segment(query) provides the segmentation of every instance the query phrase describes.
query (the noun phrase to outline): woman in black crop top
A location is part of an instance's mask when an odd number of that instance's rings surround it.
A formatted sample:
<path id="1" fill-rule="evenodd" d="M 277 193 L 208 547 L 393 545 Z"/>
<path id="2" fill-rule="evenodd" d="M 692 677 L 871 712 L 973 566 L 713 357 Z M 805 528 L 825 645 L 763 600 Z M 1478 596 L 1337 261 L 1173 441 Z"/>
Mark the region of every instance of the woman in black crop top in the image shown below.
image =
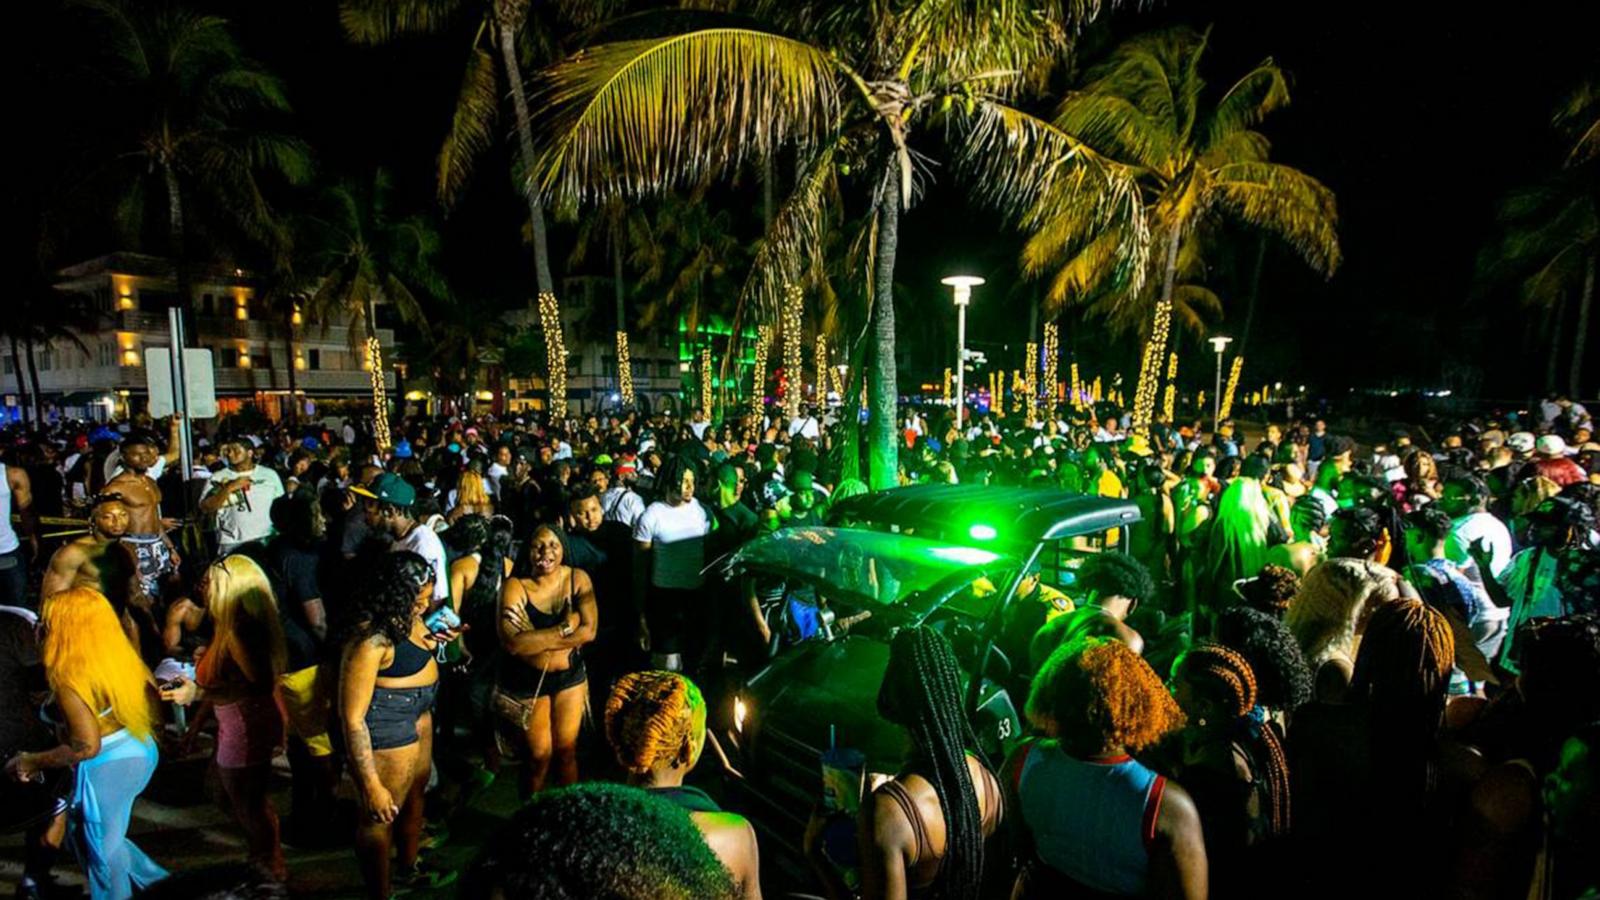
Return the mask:
<path id="1" fill-rule="evenodd" d="M 559 785 L 575 784 L 577 777 L 577 740 L 587 698 L 586 675 L 579 649 L 594 639 L 598 621 L 596 598 L 588 574 L 565 564 L 565 535 L 559 529 L 543 524 L 533 534 L 529 549 L 533 577 L 507 579 L 500 596 L 499 638 L 506 656 L 500 669 L 493 706 L 500 732 L 508 738 L 506 750 L 525 757 L 521 786 L 524 799 L 543 789 L 553 760 Z"/>
<path id="2" fill-rule="evenodd" d="M 431 565 L 419 555 L 405 551 L 387 554 L 356 596 L 341 646 L 337 705 L 348 761 L 361 803 L 355 847 L 369 895 L 388 898 L 391 892 L 389 857 L 394 843 L 401 880 L 414 887 L 439 887 L 454 880 L 454 873 L 425 872 L 416 865 L 423 819 L 423 793 L 431 767 L 433 703 L 439 676 L 433 650 L 460 635 L 453 630 L 430 635 L 422 619 L 432 600 L 435 579 Z"/>

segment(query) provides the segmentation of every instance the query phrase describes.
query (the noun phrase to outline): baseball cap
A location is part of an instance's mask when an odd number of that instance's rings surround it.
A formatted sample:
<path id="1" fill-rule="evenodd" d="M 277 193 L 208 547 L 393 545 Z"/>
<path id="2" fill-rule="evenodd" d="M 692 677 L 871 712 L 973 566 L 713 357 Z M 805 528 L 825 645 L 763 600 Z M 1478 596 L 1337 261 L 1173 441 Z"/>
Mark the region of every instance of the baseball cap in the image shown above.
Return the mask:
<path id="1" fill-rule="evenodd" d="M 399 475 L 392 473 L 384 473 L 377 478 L 370 489 L 360 485 L 353 485 L 350 489 L 352 493 L 399 507 L 411 507 L 415 501 L 415 489 Z"/>
<path id="2" fill-rule="evenodd" d="M 623 455 L 617 462 L 615 468 L 618 476 L 635 474 L 637 471 L 637 462 L 636 457 L 629 455 Z"/>
<path id="3" fill-rule="evenodd" d="M 608 466 L 613 464 L 613 458 L 608 454 L 599 454 L 594 460 L 595 466 Z"/>
<path id="4" fill-rule="evenodd" d="M 1147 439 L 1144 435 L 1136 434 L 1128 437 L 1125 441 L 1123 447 L 1124 451 L 1131 454 L 1142 457 L 1152 455 L 1152 450 Z"/>
<path id="5" fill-rule="evenodd" d="M 1517 452 L 1528 452 L 1534 449 L 1535 445 L 1535 438 L 1530 432 L 1520 431 L 1512 434 L 1506 439 L 1506 446 Z"/>
<path id="6" fill-rule="evenodd" d="M 790 497 L 792 493 L 780 479 L 774 478 L 767 481 L 761 490 L 761 501 L 764 508 L 774 507 L 781 501 Z"/>
<path id="7" fill-rule="evenodd" d="M 1547 434 L 1538 438 L 1535 447 L 1536 452 L 1541 455 L 1553 457 L 1564 455 L 1567 450 L 1567 445 L 1563 438 L 1554 434 Z"/>
<path id="8" fill-rule="evenodd" d="M 404 459 L 412 457 L 413 453 L 412 447 L 408 440 L 402 439 L 395 444 L 393 448 L 393 457 Z"/>
<path id="9" fill-rule="evenodd" d="M 789 487 L 796 492 L 806 491 L 814 489 L 814 478 L 811 472 L 801 469 L 797 469 L 789 474 Z"/>

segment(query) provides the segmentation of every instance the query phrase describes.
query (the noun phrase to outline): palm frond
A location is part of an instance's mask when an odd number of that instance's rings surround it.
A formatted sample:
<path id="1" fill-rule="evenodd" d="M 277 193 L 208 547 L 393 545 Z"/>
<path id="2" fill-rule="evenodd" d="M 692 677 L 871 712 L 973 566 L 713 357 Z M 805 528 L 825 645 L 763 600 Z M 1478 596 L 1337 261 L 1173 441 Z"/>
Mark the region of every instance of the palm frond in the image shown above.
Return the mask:
<path id="1" fill-rule="evenodd" d="M 919 80 L 944 85 L 982 72 L 1003 71 L 1013 76 L 992 85 L 994 94 L 1009 98 L 1024 90 L 1042 87 L 1054 62 L 1067 51 L 1073 37 L 1109 3 L 1092 0 L 1070 0 L 1042 3 L 1019 0 L 932 0 L 917 5 L 898 22 L 895 52 L 899 55 L 900 74 L 920 90 Z M 875 4 L 858 4 L 870 10 Z"/>
<path id="2" fill-rule="evenodd" d="M 1586 81 L 1573 91 L 1564 101 L 1553 118 L 1553 125 L 1573 136 L 1573 144 L 1566 161 L 1567 167 L 1573 167 L 1600 157 L 1600 81 Z"/>
<path id="3" fill-rule="evenodd" d="M 1218 103 L 1210 118 L 1207 132 L 1203 137 L 1202 152 L 1206 152 L 1237 133 L 1251 129 L 1273 111 L 1287 105 L 1290 99 L 1286 78 L 1281 69 L 1269 57 L 1233 84 Z"/>
<path id="4" fill-rule="evenodd" d="M 357 44 L 382 44 L 404 35 L 435 33 L 445 27 L 461 9 L 462 0 L 342 0 L 339 4 L 339 21 L 347 37 Z"/>
<path id="5" fill-rule="evenodd" d="M 844 135 L 837 135 L 820 147 L 799 170 L 795 187 L 774 211 L 772 223 L 758 243 L 749 273 L 741 289 L 737 303 L 740 308 L 753 307 L 760 318 L 776 317 L 788 285 L 804 284 L 811 261 L 822 256 L 821 240 L 826 227 L 827 201 L 834 186 L 836 167 L 835 155 L 844 139 Z"/>
<path id="6" fill-rule="evenodd" d="M 672 186 L 692 183 L 773 151 L 786 142 L 814 143 L 823 137 L 838 117 L 841 65 L 821 49 L 802 42 L 750 29 L 711 29 L 657 40 L 623 42 L 588 48 L 542 74 L 534 103 L 548 111 L 547 137 L 540 148 L 529 188 L 556 202 L 583 202 L 615 196 L 640 196 Z"/>
<path id="7" fill-rule="evenodd" d="M 1088 90 L 1068 94 L 1058 108 L 1052 124 L 1062 132 L 1071 135 L 1103 157 L 1158 173 L 1170 169 L 1165 164 L 1173 159 L 1176 136 L 1170 129 L 1170 122 L 1151 115 L 1127 97 Z"/>
<path id="8" fill-rule="evenodd" d="M 1287 166 L 1271 163 L 1252 162 L 1227 165 L 1217 170 L 1215 187 L 1218 202 L 1245 221 L 1278 235 L 1288 243 L 1314 268 L 1329 276 L 1339 265 L 1341 253 L 1336 230 L 1337 212 L 1333 193 L 1313 177 Z"/>
<path id="9" fill-rule="evenodd" d="M 465 70 L 448 131 L 438 155 L 436 183 L 439 202 L 446 208 L 451 207 L 471 174 L 474 160 L 491 146 L 498 105 L 497 72 L 494 56 L 480 43 L 475 41 Z"/>

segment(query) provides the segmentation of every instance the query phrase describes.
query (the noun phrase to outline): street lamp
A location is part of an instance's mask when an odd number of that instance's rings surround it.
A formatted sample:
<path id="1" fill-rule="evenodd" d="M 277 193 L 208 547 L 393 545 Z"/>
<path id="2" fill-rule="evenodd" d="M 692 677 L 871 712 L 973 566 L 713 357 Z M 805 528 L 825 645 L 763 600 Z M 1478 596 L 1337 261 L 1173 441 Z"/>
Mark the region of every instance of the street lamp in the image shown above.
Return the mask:
<path id="1" fill-rule="evenodd" d="M 956 395 L 956 427 L 959 433 L 961 428 L 964 403 L 964 374 L 966 358 L 965 337 L 965 325 L 966 309 L 970 301 L 971 288 L 986 283 L 982 277 L 963 275 L 952 275 L 942 279 L 940 283 L 952 287 L 956 306 L 958 310 L 958 357 Z"/>
<path id="2" fill-rule="evenodd" d="M 1220 430 L 1220 405 L 1222 386 L 1222 361 L 1225 348 L 1233 339 L 1229 336 L 1215 336 L 1209 339 L 1215 351 L 1217 360 L 1216 367 L 1216 378 L 1214 398 L 1213 429 L 1213 435 Z"/>

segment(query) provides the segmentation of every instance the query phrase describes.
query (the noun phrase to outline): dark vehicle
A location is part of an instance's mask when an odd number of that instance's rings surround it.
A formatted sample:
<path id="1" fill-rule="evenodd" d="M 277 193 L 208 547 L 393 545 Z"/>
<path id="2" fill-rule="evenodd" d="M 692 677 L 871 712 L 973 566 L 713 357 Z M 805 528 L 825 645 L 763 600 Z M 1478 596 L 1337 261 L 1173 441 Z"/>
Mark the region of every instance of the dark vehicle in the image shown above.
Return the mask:
<path id="1" fill-rule="evenodd" d="M 758 823 L 775 836 L 799 834 L 822 789 L 819 755 L 834 742 L 863 752 L 868 773 L 897 772 L 908 748 L 902 731 L 881 719 L 876 702 L 894 629 L 920 623 L 937 628 L 949 638 L 969 679 L 968 706 L 981 748 L 996 761 L 1022 733 L 1021 699 L 1006 689 L 1013 665 L 996 643 L 1007 610 L 1029 565 L 1039 560 L 1048 581 L 1068 586 L 1074 563 L 1108 545 L 1127 546 L 1126 527 L 1140 519 L 1134 503 L 1042 489 L 925 485 L 854 497 L 837 504 L 830 517 L 846 526 L 791 528 L 754 540 L 722 561 L 731 575 L 753 579 L 771 593 L 782 592 L 785 604 L 819 611 L 817 634 L 785 648 L 745 681 L 720 708 L 717 729 L 732 763 L 743 777 L 733 785 Z"/>

